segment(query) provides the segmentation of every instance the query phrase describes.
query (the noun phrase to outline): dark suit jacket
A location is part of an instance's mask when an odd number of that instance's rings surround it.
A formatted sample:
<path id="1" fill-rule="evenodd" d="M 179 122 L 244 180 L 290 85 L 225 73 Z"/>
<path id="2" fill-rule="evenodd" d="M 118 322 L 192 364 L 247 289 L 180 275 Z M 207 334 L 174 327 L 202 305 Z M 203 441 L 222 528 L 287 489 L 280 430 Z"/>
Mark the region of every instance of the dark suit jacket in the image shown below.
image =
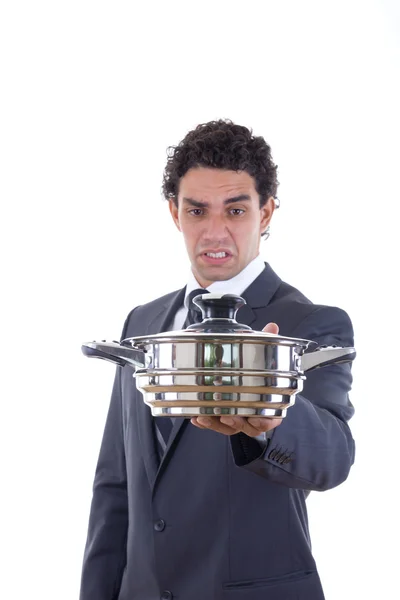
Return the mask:
<path id="1" fill-rule="evenodd" d="M 346 479 L 354 459 L 354 444 L 347 422 L 354 412 L 348 397 L 352 379 L 350 365 L 341 364 L 309 372 L 303 391 L 273 434 L 267 449 L 245 435 L 226 436 L 194 427 L 189 421 L 177 418 L 164 459 L 159 467 L 151 414 L 135 384 L 131 367 L 118 368 L 95 477 L 87 543 L 84 558 L 80 600 L 87 600 L 263 600 L 322 600 L 324 596 L 311 552 L 305 501 L 310 490 L 326 490 L 337 486 Z M 267 264 L 265 270 L 244 293 L 247 304 L 238 311 L 238 320 L 260 331 L 269 321 L 277 322 L 282 335 L 311 339 L 323 344 L 353 346 L 353 332 L 349 317 L 342 309 L 314 305 L 298 291 L 283 282 Z M 122 337 L 152 334 L 168 329 L 184 296 L 184 289 L 134 309 L 127 318 Z"/>

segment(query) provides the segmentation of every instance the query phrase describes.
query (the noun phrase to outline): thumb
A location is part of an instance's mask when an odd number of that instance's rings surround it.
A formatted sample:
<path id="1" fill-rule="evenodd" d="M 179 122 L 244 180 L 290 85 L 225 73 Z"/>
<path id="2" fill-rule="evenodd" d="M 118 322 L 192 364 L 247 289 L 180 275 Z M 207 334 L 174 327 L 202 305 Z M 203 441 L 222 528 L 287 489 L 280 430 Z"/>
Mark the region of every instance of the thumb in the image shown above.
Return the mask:
<path id="1" fill-rule="evenodd" d="M 278 334 L 279 332 L 279 328 L 277 324 L 275 323 L 269 323 L 263 328 L 263 332 L 265 332 L 273 334 Z"/>

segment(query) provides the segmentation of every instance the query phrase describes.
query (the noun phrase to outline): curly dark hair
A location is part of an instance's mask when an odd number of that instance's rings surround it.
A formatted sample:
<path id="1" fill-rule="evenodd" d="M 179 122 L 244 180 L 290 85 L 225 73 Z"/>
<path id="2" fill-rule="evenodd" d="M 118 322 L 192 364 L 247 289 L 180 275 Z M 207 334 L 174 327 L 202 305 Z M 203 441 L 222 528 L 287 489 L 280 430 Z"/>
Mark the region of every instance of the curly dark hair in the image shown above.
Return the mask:
<path id="1" fill-rule="evenodd" d="M 199 166 L 237 171 L 245 171 L 255 179 L 255 187 L 260 197 L 260 208 L 266 203 L 269 197 L 275 197 L 279 183 L 277 179 L 277 167 L 272 160 L 270 147 L 261 136 L 253 136 L 252 131 L 244 126 L 237 125 L 227 118 L 198 125 L 194 130 L 189 131 L 182 141 L 176 146 L 171 146 L 167 148 L 168 158 L 163 177 L 162 193 L 167 200 L 172 198 L 177 207 L 180 178 L 184 176 L 189 169 Z"/>

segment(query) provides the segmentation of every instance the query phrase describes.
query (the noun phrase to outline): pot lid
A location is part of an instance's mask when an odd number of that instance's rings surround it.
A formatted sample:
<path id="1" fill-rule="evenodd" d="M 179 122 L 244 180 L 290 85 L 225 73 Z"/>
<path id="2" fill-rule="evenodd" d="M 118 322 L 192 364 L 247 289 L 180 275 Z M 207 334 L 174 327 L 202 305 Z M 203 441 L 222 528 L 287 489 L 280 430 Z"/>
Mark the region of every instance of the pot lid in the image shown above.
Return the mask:
<path id="1" fill-rule="evenodd" d="M 161 333 L 123 339 L 121 344 L 127 346 L 147 345 L 156 342 L 187 342 L 210 341 L 224 343 L 228 343 L 248 341 L 252 343 L 273 344 L 307 347 L 310 343 L 314 343 L 309 340 L 287 337 L 269 333 L 257 331 L 246 325 L 238 323 L 235 318 L 238 309 L 247 302 L 241 297 L 233 294 L 217 294 L 207 293 L 196 296 L 192 301 L 201 309 L 203 320 L 199 323 L 193 324 L 186 329 L 173 332 L 169 331 Z"/>

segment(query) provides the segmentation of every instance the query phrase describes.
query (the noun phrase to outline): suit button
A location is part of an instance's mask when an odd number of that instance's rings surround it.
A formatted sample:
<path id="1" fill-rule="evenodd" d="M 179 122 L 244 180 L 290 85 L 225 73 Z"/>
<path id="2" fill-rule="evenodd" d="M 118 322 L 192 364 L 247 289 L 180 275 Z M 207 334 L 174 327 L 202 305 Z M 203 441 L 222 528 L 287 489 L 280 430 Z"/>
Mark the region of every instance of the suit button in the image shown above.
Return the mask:
<path id="1" fill-rule="evenodd" d="M 173 600 L 173 595 L 170 591 L 166 590 L 161 594 L 160 599 L 161 600 Z"/>
<path id="2" fill-rule="evenodd" d="M 165 528 L 165 521 L 162 519 L 160 519 L 154 522 L 154 530 L 158 532 L 162 532 Z"/>

